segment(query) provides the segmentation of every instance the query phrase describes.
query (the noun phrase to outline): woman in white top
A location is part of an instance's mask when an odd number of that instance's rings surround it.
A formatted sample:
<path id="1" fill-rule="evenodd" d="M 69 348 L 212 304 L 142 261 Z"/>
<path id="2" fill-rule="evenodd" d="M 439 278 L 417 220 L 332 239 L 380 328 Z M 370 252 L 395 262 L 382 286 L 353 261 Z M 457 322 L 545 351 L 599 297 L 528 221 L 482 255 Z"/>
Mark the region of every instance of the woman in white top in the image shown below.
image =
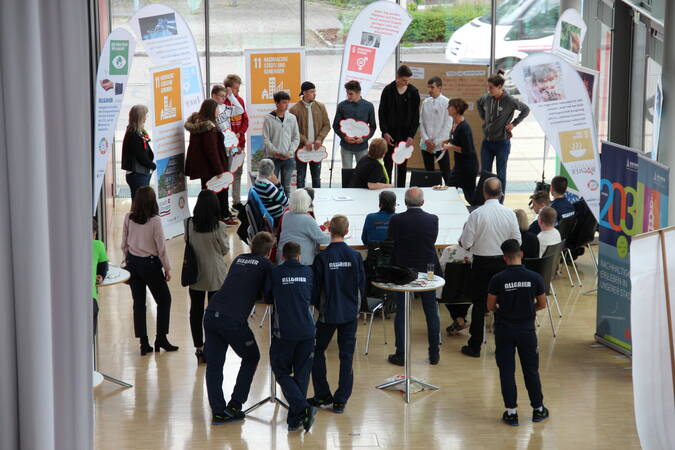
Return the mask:
<path id="1" fill-rule="evenodd" d="M 322 231 L 314 218 L 308 213 L 311 206 L 311 198 L 305 189 L 295 190 L 291 195 L 289 205 L 289 210 L 283 217 L 279 242 L 278 249 L 283 249 L 286 242 L 294 242 L 300 245 L 301 249 L 301 253 L 300 262 L 305 265 L 311 265 L 316 254 L 318 254 L 320 245 L 328 245 L 330 242 L 330 236 Z M 280 252 L 278 252 L 278 262 L 281 262 Z"/>
<path id="2" fill-rule="evenodd" d="M 157 317 L 156 338 L 154 343 L 154 351 L 159 352 L 160 347 L 167 351 L 175 351 L 179 348 L 170 344 L 166 336 L 169 330 L 171 295 L 167 282 L 171 280 L 171 268 L 165 245 L 165 240 L 155 193 L 151 186 L 145 186 L 138 189 L 132 203 L 131 211 L 125 216 L 121 248 L 126 261 L 126 268 L 131 274 L 129 282 L 133 299 L 134 327 L 136 337 L 140 339 L 140 351 L 142 356 L 153 350 L 148 343 L 146 317 L 146 289 L 148 287 L 157 305 Z"/>

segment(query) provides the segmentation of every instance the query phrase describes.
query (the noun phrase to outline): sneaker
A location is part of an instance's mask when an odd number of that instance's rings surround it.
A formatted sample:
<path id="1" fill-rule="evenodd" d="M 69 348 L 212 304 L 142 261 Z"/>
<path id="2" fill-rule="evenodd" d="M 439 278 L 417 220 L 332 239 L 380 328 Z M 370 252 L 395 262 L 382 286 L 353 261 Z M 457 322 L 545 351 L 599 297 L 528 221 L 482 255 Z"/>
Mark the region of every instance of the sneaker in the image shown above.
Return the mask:
<path id="1" fill-rule="evenodd" d="M 315 420 L 315 416 L 317 413 L 317 407 L 309 407 L 305 409 L 301 422 L 305 432 L 308 432 L 311 428 Z"/>
<path id="2" fill-rule="evenodd" d="M 296 431 L 300 429 L 301 425 L 299 423 L 297 424 L 289 424 L 288 427 L 288 431 Z"/>
<path id="3" fill-rule="evenodd" d="M 332 409 L 334 413 L 339 414 L 343 414 L 345 409 L 346 404 L 341 402 L 334 402 L 332 406 Z"/>
<path id="4" fill-rule="evenodd" d="M 395 365 L 400 366 L 404 366 L 405 364 L 405 360 L 404 355 L 396 354 L 396 353 L 388 356 L 388 362 Z"/>
<path id="5" fill-rule="evenodd" d="M 212 425 L 222 425 L 226 423 L 230 420 L 230 417 L 225 413 L 213 413 L 212 418 Z"/>
<path id="6" fill-rule="evenodd" d="M 225 413 L 230 416 L 229 421 L 232 422 L 236 422 L 244 420 L 245 416 L 245 414 L 241 409 L 229 406 L 227 406 L 225 410 Z"/>
<path id="7" fill-rule="evenodd" d="M 440 359 L 440 355 L 439 354 L 429 355 L 429 361 L 431 365 L 436 365 L 439 363 Z"/>
<path id="8" fill-rule="evenodd" d="M 230 218 L 222 219 L 221 218 L 221 222 L 222 222 L 227 226 L 238 226 L 241 224 L 240 223 L 237 219 L 233 217 L 228 217 Z"/>
<path id="9" fill-rule="evenodd" d="M 508 411 L 504 411 L 502 418 L 502 421 L 508 425 L 513 426 L 518 426 L 519 424 L 518 419 L 518 415 L 517 413 L 513 414 L 508 414 Z"/>
<path id="10" fill-rule="evenodd" d="M 549 412 L 547 408 L 545 407 L 544 406 L 542 410 L 533 409 L 533 414 L 532 421 L 535 422 L 540 422 L 548 418 L 549 416 Z"/>
<path id="11" fill-rule="evenodd" d="M 461 352 L 465 355 L 477 358 L 480 357 L 480 350 L 475 350 L 468 346 L 464 346 L 461 348 Z"/>
<path id="12" fill-rule="evenodd" d="M 323 399 L 321 399 L 317 397 L 316 396 L 309 399 L 308 398 L 308 402 L 311 406 L 319 408 L 320 407 L 325 407 L 332 406 L 334 402 L 334 401 L 333 397 L 329 395 L 329 396 Z"/>

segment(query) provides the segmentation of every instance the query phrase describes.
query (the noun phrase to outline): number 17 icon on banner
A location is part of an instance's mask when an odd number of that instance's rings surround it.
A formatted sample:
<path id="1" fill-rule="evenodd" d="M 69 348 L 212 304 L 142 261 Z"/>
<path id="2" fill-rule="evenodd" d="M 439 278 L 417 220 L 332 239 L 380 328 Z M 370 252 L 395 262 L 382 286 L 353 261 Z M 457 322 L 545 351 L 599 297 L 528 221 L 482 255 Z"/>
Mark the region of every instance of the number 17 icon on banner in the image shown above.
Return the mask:
<path id="1" fill-rule="evenodd" d="M 370 126 L 365 122 L 349 118 L 350 119 L 344 119 L 339 122 L 341 132 L 347 136 L 353 138 L 362 138 L 368 136 L 370 133 Z"/>

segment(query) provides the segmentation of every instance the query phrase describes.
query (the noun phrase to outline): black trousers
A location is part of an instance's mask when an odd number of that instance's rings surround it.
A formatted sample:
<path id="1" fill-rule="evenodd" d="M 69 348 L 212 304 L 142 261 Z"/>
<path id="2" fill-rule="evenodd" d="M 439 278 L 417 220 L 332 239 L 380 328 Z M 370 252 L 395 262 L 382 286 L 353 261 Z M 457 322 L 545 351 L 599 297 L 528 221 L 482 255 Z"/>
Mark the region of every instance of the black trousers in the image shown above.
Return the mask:
<path id="1" fill-rule="evenodd" d="M 502 394 L 506 408 L 517 408 L 517 391 L 515 379 L 515 351 L 517 350 L 531 406 L 537 408 L 543 406 L 543 397 L 541 383 L 538 371 L 539 359 L 537 338 L 534 323 L 519 325 L 508 324 L 497 322 L 495 326 L 496 359 L 499 369 Z"/>
<path id="2" fill-rule="evenodd" d="M 355 351 L 358 320 L 353 321 L 340 324 L 329 324 L 321 322 L 316 322 L 316 339 L 314 351 L 314 359 L 312 371 L 312 379 L 315 397 L 322 399 L 332 395 L 327 378 L 327 373 L 325 352 L 337 330 L 337 338 L 340 362 L 338 388 L 333 397 L 336 402 L 346 403 L 351 395 L 353 387 L 353 356 Z"/>
<path id="3" fill-rule="evenodd" d="M 476 188 L 476 179 L 478 172 L 477 166 L 473 167 L 457 166 L 452 171 L 449 180 L 445 183 L 449 186 L 453 186 L 461 188 L 464 194 L 465 200 L 470 201 L 474 196 Z"/>
<path id="4" fill-rule="evenodd" d="M 221 219 L 226 219 L 232 216 L 230 212 L 229 205 L 229 201 L 228 197 L 229 189 L 225 189 L 220 192 L 216 193 L 219 201 L 221 212 Z M 201 184 L 202 190 L 207 190 L 207 183 L 212 177 L 207 178 L 201 178 Z"/>
<path id="5" fill-rule="evenodd" d="M 450 160 L 451 152 L 446 152 L 442 159 L 440 159 L 437 163 L 439 167 L 444 181 L 446 185 L 449 185 L 451 172 L 450 167 Z M 435 159 L 437 156 L 436 154 L 425 151 L 421 151 L 425 169 L 427 171 L 435 171 Z"/>
<path id="6" fill-rule="evenodd" d="M 393 172 L 392 172 L 394 164 L 392 158 L 394 147 L 388 146 L 387 152 L 385 154 L 383 160 L 385 168 L 389 176 L 390 182 L 392 184 L 394 183 Z M 397 174 L 396 187 L 405 187 L 407 171 L 407 160 L 400 165 L 397 165 Z M 398 142 L 395 143 L 398 145 Z"/>
<path id="7" fill-rule="evenodd" d="M 195 349 L 204 346 L 203 329 L 202 325 L 204 314 L 204 302 L 207 292 L 198 290 L 189 289 L 189 294 L 191 302 L 190 304 L 189 319 L 193 341 Z M 217 291 L 211 291 L 207 293 L 209 301 Z"/>
<path id="8" fill-rule="evenodd" d="M 505 269 L 506 265 L 501 256 L 489 257 L 485 257 L 474 255 L 471 270 L 471 279 L 473 307 L 470 328 L 470 338 L 468 342 L 469 347 L 476 351 L 480 351 L 484 336 L 484 325 L 485 315 L 487 311 L 487 291 L 489 282 L 495 274 Z"/>
<path id="9" fill-rule="evenodd" d="M 466 319 L 467 314 L 468 310 L 471 305 L 467 303 L 465 304 L 457 304 L 445 303 L 446 307 L 452 319 L 455 320 L 459 318 Z"/>
<path id="10" fill-rule="evenodd" d="M 147 337 L 146 310 L 146 287 L 149 289 L 157 305 L 157 318 L 156 335 L 166 335 L 169 331 L 169 326 L 171 302 L 171 294 L 162 269 L 162 264 L 158 257 L 138 257 L 128 253 L 127 258 L 127 264 L 126 268 L 130 273 L 129 283 L 133 299 L 134 327 L 136 337 L 140 338 Z"/>
<path id="11" fill-rule="evenodd" d="M 93 298 L 93 333 L 95 337 L 97 333 L 97 321 L 99 310 L 97 299 Z"/>
<path id="12" fill-rule="evenodd" d="M 226 403 L 223 394 L 223 369 L 228 348 L 232 348 L 237 356 L 241 358 L 241 365 L 238 373 L 230 402 L 232 406 L 240 409 L 247 399 L 250 391 L 250 387 L 260 358 L 260 353 L 254 336 L 247 322 L 239 322 L 220 313 L 212 311 L 207 311 L 204 315 L 204 327 L 206 335 L 205 358 L 207 363 L 206 376 L 207 393 L 210 405 L 214 413 L 223 413 Z"/>
<path id="13" fill-rule="evenodd" d="M 304 409 L 310 407 L 306 398 L 309 381 L 313 363 L 314 338 L 302 340 L 287 340 L 274 337 L 271 344 L 270 353 L 270 363 L 277 382 L 280 386 L 285 397 L 289 404 L 287 423 L 292 426 L 298 425 Z"/>

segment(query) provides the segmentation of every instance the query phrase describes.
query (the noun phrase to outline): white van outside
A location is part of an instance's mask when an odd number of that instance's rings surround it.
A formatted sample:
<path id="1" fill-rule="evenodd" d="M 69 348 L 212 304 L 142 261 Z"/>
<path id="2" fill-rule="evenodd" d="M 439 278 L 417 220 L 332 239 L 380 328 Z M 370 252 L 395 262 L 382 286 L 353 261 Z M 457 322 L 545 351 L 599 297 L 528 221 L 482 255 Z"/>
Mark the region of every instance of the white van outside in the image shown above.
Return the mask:
<path id="1" fill-rule="evenodd" d="M 495 52 L 496 68 L 510 69 L 519 61 L 531 53 L 548 51 L 552 48 L 553 36 L 560 13 L 560 0 L 503 0 L 497 8 L 496 47 Z M 446 49 L 446 58 L 450 63 L 473 64 L 489 64 L 490 55 L 491 13 L 474 19 L 457 30 L 451 36 Z"/>

